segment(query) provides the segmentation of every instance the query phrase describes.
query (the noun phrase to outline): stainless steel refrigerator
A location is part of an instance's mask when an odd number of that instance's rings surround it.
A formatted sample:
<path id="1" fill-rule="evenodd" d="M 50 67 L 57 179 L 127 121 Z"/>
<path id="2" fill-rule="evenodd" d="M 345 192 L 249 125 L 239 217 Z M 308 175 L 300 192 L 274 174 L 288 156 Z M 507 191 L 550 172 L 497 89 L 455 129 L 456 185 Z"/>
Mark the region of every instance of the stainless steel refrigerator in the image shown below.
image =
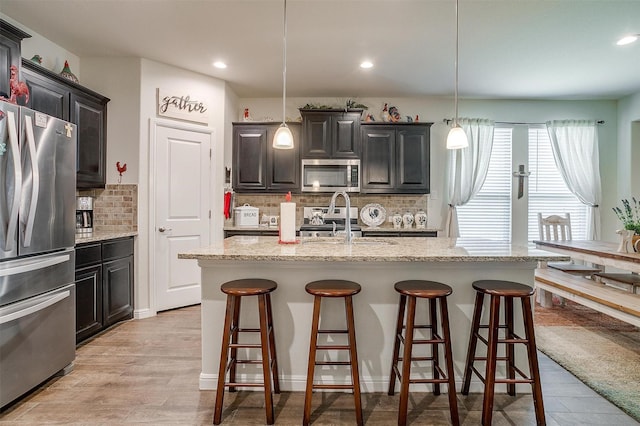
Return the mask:
<path id="1" fill-rule="evenodd" d="M 75 294 L 74 275 L 76 147 L 77 130 L 75 125 L 17 105 L 0 101 L 0 407 L 3 407 L 60 371 L 71 368 L 75 355 Z"/>

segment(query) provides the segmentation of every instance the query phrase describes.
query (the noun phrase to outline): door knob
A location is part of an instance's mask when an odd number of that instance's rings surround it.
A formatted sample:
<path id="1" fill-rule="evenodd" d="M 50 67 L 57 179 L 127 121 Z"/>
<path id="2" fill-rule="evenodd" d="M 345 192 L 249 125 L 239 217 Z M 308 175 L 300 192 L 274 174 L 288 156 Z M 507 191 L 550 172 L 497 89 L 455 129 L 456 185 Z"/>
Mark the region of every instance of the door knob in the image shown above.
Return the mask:
<path id="1" fill-rule="evenodd" d="M 162 233 L 166 231 L 170 231 L 173 229 L 169 228 L 160 227 L 159 229 L 158 227 L 158 231 Z"/>

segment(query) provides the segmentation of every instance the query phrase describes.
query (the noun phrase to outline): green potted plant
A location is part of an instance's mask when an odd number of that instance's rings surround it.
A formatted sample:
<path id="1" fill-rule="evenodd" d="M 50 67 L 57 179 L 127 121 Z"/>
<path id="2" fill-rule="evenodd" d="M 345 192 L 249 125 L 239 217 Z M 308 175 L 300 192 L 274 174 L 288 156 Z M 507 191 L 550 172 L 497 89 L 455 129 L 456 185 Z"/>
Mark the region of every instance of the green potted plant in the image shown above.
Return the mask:
<path id="1" fill-rule="evenodd" d="M 635 250 L 637 250 L 636 244 L 640 237 L 640 204 L 636 198 L 632 197 L 633 206 L 627 199 L 622 199 L 622 208 L 617 206 L 613 208 L 613 210 L 618 218 L 623 224 L 624 230 L 631 231 L 632 239 L 632 244 Z M 620 230 L 618 233 L 623 234 Z"/>

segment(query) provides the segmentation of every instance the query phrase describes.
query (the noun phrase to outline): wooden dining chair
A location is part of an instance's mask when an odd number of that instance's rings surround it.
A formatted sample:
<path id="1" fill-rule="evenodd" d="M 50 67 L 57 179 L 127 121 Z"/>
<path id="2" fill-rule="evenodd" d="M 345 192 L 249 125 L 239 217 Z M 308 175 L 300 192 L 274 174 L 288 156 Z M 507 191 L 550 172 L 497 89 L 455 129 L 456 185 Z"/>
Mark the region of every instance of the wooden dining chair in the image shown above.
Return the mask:
<path id="1" fill-rule="evenodd" d="M 538 219 L 539 239 L 545 241 L 564 241 L 572 239 L 570 213 L 565 213 L 564 217 L 559 215 L 552 215 L 543 217 L 541 213 L 537 213 Z M 572 260 L 571 262 L 549 262 L 546 266 L 568 273 L 576 275 L 587 276 L 602 271 L 602 269 L 574 263 Z"/>

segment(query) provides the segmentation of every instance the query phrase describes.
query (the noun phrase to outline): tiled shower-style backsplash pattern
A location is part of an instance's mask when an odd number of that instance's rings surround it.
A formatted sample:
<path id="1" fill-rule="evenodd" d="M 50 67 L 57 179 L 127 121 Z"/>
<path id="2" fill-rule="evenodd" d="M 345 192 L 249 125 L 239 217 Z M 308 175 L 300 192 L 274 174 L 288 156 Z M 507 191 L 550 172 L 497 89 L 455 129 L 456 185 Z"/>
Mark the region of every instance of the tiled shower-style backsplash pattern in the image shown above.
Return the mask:
<path id="1" fill-rule="evenodd" d="M 420 195 L 366 195 L 353 193 L 350 197 L 351 206 L 360 209 L 370 203 L 377 203 L 384 207 L 388 216 L 397 213 L 403 213 L 408 211 L 414 214 L 421 210 L 426 212 L 428 196 L 424 194 Z M 274 215 L 279 215 L 280 203 L 285 201 L 284 195 L 279 194 L 277 195 L 248 194 L 234 193 L 234 203 L 236 207 L 246 204 L 259 208 L 259 214 Z M 303 207 L 316 206 L 328 207 L 332 194 L 316 194 L 312 195 L 302 194 L 292 195 L 292 202 L 296 202 L 296 216 L 297 226 L 301 226 L 303 219 Z M 336 204 L 339 206 L 345 206 L 344 201 L 340 196 Z M 391 224 L 387 221 L 382 227 L 391 227 Z M 233 214 L 232 217 L 228 222 L 229 226 L 233 224 Z"/>
<path id="2" fill-rule="evenodd" d="M 107 184 L 105 189 L 98 189 L 77 191 L 77 196 L 90 196 L 94 198 L 94 231 L 99 232 L 137 232 L 137 185 L 133 184 Z"/>

